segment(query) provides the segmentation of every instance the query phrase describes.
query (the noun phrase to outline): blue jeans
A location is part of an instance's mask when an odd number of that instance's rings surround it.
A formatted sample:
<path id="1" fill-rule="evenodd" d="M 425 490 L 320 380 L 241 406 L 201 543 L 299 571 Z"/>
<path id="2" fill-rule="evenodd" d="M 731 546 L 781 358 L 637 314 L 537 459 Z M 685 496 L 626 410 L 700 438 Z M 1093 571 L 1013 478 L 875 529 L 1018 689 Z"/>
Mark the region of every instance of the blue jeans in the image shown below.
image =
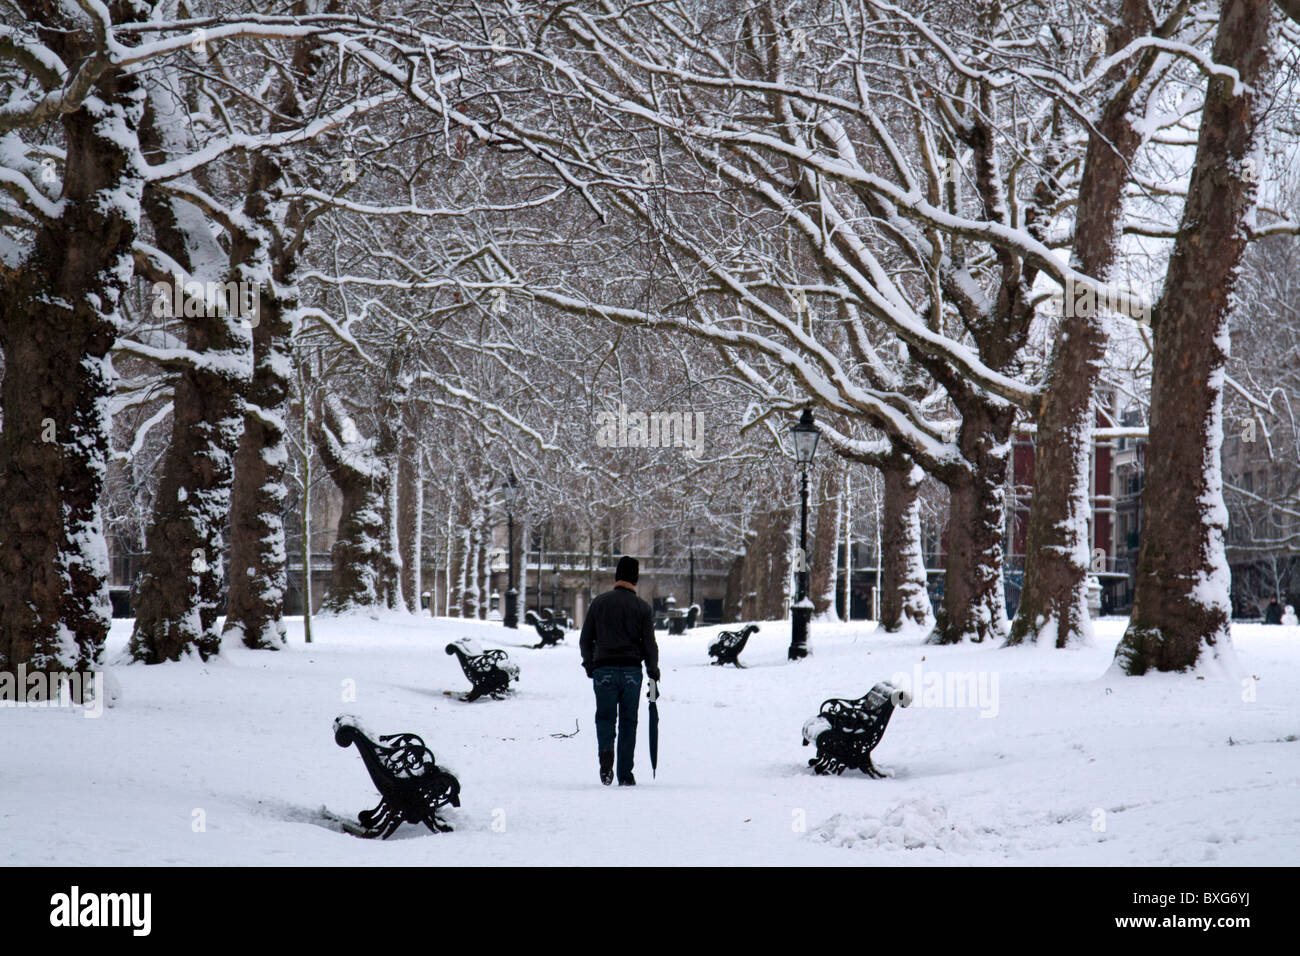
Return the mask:
<path id="1" fill-rule="evenodd" d="M 633 767 L 642 669 L 638 666 L 600 666 L 593 669 L 593 684 L 597 706 L 595 720 L 598 749 L 601 753 L 615 750 L 616 723 L 617 727 L 617 756 L 616 771 L 619 781 L 625 781 L 631 777 Z"/>

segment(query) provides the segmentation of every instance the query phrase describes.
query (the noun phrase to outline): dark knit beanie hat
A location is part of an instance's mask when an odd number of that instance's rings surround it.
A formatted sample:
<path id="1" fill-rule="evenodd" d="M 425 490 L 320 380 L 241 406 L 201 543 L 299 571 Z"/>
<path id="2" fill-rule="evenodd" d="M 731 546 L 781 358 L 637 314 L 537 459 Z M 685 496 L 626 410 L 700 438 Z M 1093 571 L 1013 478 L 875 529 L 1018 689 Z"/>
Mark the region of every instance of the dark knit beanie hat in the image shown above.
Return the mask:
<path id="1" fill-rule="evenodd" d="M 639 563 L 636 558 L 626 555 L 621 557 L 617 563 L 615 577 L 616 582 L 621 581 L 633 584 L 637 584 L 639 573 Z"/>

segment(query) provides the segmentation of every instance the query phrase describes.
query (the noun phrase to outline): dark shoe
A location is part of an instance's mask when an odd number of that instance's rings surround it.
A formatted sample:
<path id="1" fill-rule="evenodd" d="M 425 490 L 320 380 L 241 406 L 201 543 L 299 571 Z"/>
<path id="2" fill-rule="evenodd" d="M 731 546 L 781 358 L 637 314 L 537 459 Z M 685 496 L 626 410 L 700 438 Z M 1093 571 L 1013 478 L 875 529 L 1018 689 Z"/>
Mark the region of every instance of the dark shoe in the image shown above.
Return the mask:
<path id="1" fill-rule="evenodd" d="M 620 778 L 618 782 L 620 786 L 635 786 L 636 782 L 633 775 L 629 774 L 624 778 Z"/>
<path id="2" fill-rule="evenodd" d="M 602 784 L 608 786 L 612 784 L 614 777 L 614 769 L 615 753 L 612 751 L 605 751 L 599 753 L 600 767 L 600 777 Z"/>

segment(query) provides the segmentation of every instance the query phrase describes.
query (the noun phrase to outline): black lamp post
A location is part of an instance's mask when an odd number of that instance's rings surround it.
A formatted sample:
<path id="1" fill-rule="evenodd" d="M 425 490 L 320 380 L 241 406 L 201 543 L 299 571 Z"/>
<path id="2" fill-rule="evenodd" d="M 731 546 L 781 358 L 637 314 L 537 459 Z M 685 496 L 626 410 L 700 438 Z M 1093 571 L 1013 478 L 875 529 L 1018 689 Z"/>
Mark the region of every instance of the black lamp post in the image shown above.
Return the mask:
<path id="1" fill-rule="evenodd" d="M 808 469 L 814 456 L 820 436 L 820 430 L 815 426 L 811 409 L 805 409 L 799 421 L 791 430 L 796 458 L 801 470 L 800 552 L 803 558 L 796 572 L 796 599 L 792 609 L 792 638 L 787 658 L 793 661 L 807 656 L 807 644 L 808 626 L 813 607 L 808 597 L 809 579 L 807 551 L 808 495 Z"/>
<path id="2" fill-rule="evenodd" d="M 689 573 L 689 603 L 692 607 L 695 603 L 695 566 L 694 541 L 695 529 L 691 525 L 690 532 Z"/>
<path id="3" fill-rule="evenodd" d="M 514 629 L 518 628 L 518 591 L 516 585 L 516 577 L 514 553 L 513 513 L 517 498 L 517 480 L 512 470 L 508 475 L 505 490 L 508 524 L 508 586 L 505 592 L 505 603 L 503 621 L 505 627 Z"/>

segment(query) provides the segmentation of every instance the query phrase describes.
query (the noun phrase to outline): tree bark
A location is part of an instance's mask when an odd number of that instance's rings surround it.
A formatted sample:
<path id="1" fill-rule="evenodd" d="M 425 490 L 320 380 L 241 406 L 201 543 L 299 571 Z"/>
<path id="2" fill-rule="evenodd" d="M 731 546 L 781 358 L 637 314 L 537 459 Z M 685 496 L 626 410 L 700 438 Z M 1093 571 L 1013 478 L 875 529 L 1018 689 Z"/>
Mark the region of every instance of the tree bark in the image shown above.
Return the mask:
<path id="1" fill-rule="evenodd" d="M 301 577 L 301 589 L 303 608 L 304 642 L 308 644 L 313 643 L 312 624 L 313 607 L 312 550 L 313 542 L 311 525 L 312 511 L 312 486 L 313 482 L 311 425 L 312 417 L 311 406 L 308 398 L 309 358 L 300 352 L 296 365 L 299 401 L 301 412 L 299 442 L 301 450 L 301 482 L 300 515 L 301 529 L 300 548 L 302 572 Z"/>
<path id="2" fill-rule="evenodd" d="M 385 520 L 390 477 L 386 463 L 364 439 L 336 396 L 330 395 L 322 399 L 319 413 L 315 417 L 313 437 L 327 472 L 343 494 L 336 541 L 331 550 L 332 567 L 331 582 L 323 603 L 323 610 L 336 614 L 359 610 L 372 610 L 382 603 L 382 583 L 386 566 L 385 545 L 388 531 Z"/>
<path id="3" fill-rule="evenodd" d="M 823 472 L 819 495 L 820 505 L 817 510 L 810 553 L 808 557 L 810 577 L 809 592 L 814 605 L 814 617 L 838 619 L 835 602 L 835 589 L 838 567 L 837 556 L 841 523 L 842 500 L 835 468 L 825 468 Z"/>
<path id="4" fill-rule="evenodd" d="M 383 604 L 390 610 L 398 610 L 403 604 L 403 560 L 400 541 L 399 518 L 399 475 L 409 383 L 402 370 L 403 362 L 401 349 L 395 348 L 391 351 L 379 398 L 376 419 L 377 441 L 374 454 L 384 481 L 382 559 L 380 566 L 379 595 Z"/>
<path id="5" fill-rule="evenodd" d="M 1154 339 L 1151 410 L 1135 600 L 1129 626 L 1115 653 L 1115 665 L 1123 672 L 1135 676 L 1150 671 L 1183 671 L 1229 652 L 1229 576 L 1223 541 L 1226 518 L 1221 478 L 1222 395 L 1228 347 L 1228 324 L 1239 265 L 1246 243 L 1246 220 L 1254 204 L 1255 184 L 1245 160 L 1250 156 L 1265 99 L 1262 88 L 1271 71 L 1270 3 L 1265 0 L 1223 0 L 1213 51 L 1214 62 L 1235 69 L 1243 88 L 1234 91 L 1233 79 L 1215 75 L 1208 82 L 1195 161 L 1179 233 L 1167 270 L 1164 290 L 1153 312 Z"/>
<path id="6" fill-rule="evenodd" d="M 525 612 L 528 607 L 528 546 L 530 531 L 527 521 L 516 518 L 516 576 L 518 592 L 517 609 L 520 621 L 523 621 Z"/>
<path id="7" fill-rule="evenodd" d="M 39 226 L 30 252 L 16 268 L 0 262 L 0 348 L 4 352 L 0 453 L 0 667 L 44 671 L 83 670 L 99 662 L 111 619 L 107 583 L 108 559 L 100 508 L 109 446 L 107 412 L 114 385 L 108 354 L 119 331 L 120 305 L 132 273 L 132 246 L 143 183 L 134 144 L 144 100 L 134 73 L 109 69 L 99 77 L 82 106 L 61 116 L 65 157 L 61 215 Z M 95 53 L 90 36 L 64 22 L 50 6 L 32 4 L 27 12 L 42 41 L 75 68 Z M 133 3 L 110 3 L 113 21 L 127 21 L 141 12 Z"/>
<path id="8" fill-rule="evenodd" d="M 218 622 L 224 580 L 222 530 L 229 515 L 234 456 L 243 426 L 243 394 L 251 374 L 250 340 L 238 313 L 212 309 L 204 302 L 197 316 L 176 316 L 185 323 L 187 350 L 206 359 L 200 364 L 185 362 L 174 379 L 171 440 L 166 451 L 147 538 L 142 570 L 134 595 L 136 618 L 130 645 L 132 659 L 153 664 L 196 652 L 204 660 L 218 652 L 221 638 Z M 189 274 L 195 269 L 191 252 L 211 243 L 207 218 L 198 210 L 155 190 L 146 190 L 144 208 L 154 228 L 154 243 Z M 157 113 L 169 105 L 161 93 L 152 93 L 141 133 L 145 154 L 163 162 L 169 158 L 168 136 Z M 195 275 L 198 282 L 221 280 L 221 276 Z"/>
<path id="9" fill-rule="evenodd" d="M 492 540 L 490 527 L 485 510 L 480 510 L 479 514 L 478 549 L 478 590 L 480 597 L 477 616 L 481 620 L 487 620 L 491 609 L 491 584 L 490 571 L 491 563 L 490 556 Z"/>
<path id="10" fill-rule="evenodd" d="M 958 440 L 963 456 L 972 465 L 968 472 L 949 481 L 949 514 L 943 612 L 926 642 L 942 644 L 1004 639 L 1006 626 L 1005 597 L 1003 590 L 1003 537 L 1004 495 L 1015 409 L 995 399 L 969 399 L 961 402 L 962 420 Z"/>
<path id="11" fill-rule="evenodd" d="M 231 498 L 230 578 L 224 634 L 237 634 L 247 648 L 276 649 L 287 643 L 282 611 L 288 578 L 283 513 L 288 494 L 285 482 L 289 455 L 286 437 L 291 383 L 293 323 L 289 320 L 299 306 L 296 289 L 297 245 L 284 241 L 301 225 L 302 209 L 297 202 L 282 203 L 276 195 L 285 172 L 277 152 L 259 152 L 254 159 L 242 216 L 253 228 L 240 231 L 232 243 L 231 261 L 237 276 L 259 289 L 259 316 L 253 331 L 253 377 L 247 393 L 244 428 L 235 457 L 235 473 Z M 322 44 L 312 37 L 295 43 L 269 127 L 272 132 L 289 129 L 302 117 L 308 89 L 322 62 Z M 298 15 L 307 13 L 306 3 L 296 0 L 290 9 Z M 325 12 L 335 12 L 337 4 L 330 0 Z"/>
<path id="12" fill-rule="evenodd" d="M 401 561 L 401 588 L 406 609 L 412 613 L 420 613 L 420 593 L 419 542 L 423 504 L 422 474 L 419 465 L 419 449 L 410 437 L 412 432 L 407 428 L 397 470 L 398 482 L 398 532 Z"/>
<path id="13" fill-rule="evenodd" d="M 754 514 L 752 532 L 747 540 L 741 575 L 741 619 L 746 620 L 780 620 L 786 615 L 787 599 L 792 592 L 791 539 L 791 509 L 779 509 Z"/>
<path id="14" fill-rule="evenodd" d="M 466 598 L 467 583 L 466 576 L 466 563 L 468 559 L 468 530 L 469 507 L 463 486 L 459 486 L 453 493 L 453 507 L 449 514 L 448 532 L 449 536 L 449 587 L 448 591 L 447 612 L 450 617 L 464 617 L 464 605 Z"/>
<path id="15" fill-rule="evenodd" d="M 725 620 L 732 624 L 743 620 L 743 584 L 745 577 L 745 553 L 735 555 L 728 569 L 725 590 Z"/>
<path id="16" fill-rule="evenodd" d="M 924 472 L 908 455 L 897 449 L 880 466 L 883 482 L 880 539 L 880 624 L 886 632 L 898 632 L 907 622 L 927 628 L 933 626 L 933 614 L 926 586 L 927 582 L 921 543 L 919 490 Z"/>
<path id="17" fill-rule="evenodd" d="M 1091 546 L 1087 534 L 1090 511 L 1088 468 L 1095 416 L 1094 399 L 1107 345 L 1106 319 L 1098 310 L 1067 307 L 1063 312 L 1038 421 L 1022 597 L 1006 644 L 1034 643 L 1046 635 L 1058 649 L 1091 638 L 1086 589 Z M 1107 278 L 1119 251 L 1124 189 L 1130 177 L 1129 168 L 1142 139 L 1130 121 L 1129 107 L 1144 70 L 1134 70 L 1131 63 L 1116 65 L 1107 78 L 1116 91 L 1090 134 L 1077 203 L 1073 268 L 1100 281 Z M 1152 30 L 1151 10 L 1145 0 L 1124 0 L 1121 17 L 1110 34 L 1110 53 Z M 1071 307 L 1068 294 L 1062 301 Z"/>
<path id="18" fill-rule="evenodd" d="M 250 649 L 276 649 L 286 644 L 283 608 L 287 574 L 283 513 L 287 495 L 285 480 L 289 453 L 285 436 L 289 409 L 292 325 L 289 319 L 298 302 L 283 290 L 291 290 L 295 262 L 273 239 L 267 221 L 272 217 L 273 189 L 282 177 L 278 162 L 261 154 L 255 160 L 243 211 L 248 222 L 263 224 L 263 228 L 241 231 L 232 243 L 231 262 L 237 277 L 257 287 L 259 306 L 253 333 L 253 376 L 247 392 L 243 430 L 235 455 L 231 507 L 230 579 L 224 635 L 236 635 Z"/>
<path id="19" fill-rule="evenodd" d="M 481 614 L 481 608 L 484 597 L 481 590 L 481 575 L 483 548 L 482 530 L 479 521 L 479 509 L 473 505 L 470 510 L 471 524 L 467 531 L 466 578 L 467 582 L 463 616 L 470 619 L 478 619 Z"/>
<path id="20" fill-rule="evenodd" d="M 779 620 L 785 617 L 787 610 L 787 599 L 792 592 L 791 535 L 792 510 L 779 509 L 755 515 L 755 533 L 748 543 L 744 563 L 744 584 L 745 604 L 742 613 L 745 620 Z"/>
<path id="21" fill-rule="evenodd" d="M 411 556 L 413 582 L 412 587 L 413 596 L 408 603 L 412 604 L 414 613 L 420 613 L 425 584 L 423 559 L 425 530 L 424 525 L 425 497 L 425 463 L 421 449 L 417 445 L 413 451 L 416 457 L 413 489 L 415 501 L 413 508 L 413 522 Z"/>
<path id="22" fill-rule="evenodd" d="M 403 570 L 404 564 L 401 543 L 398 477 L 399 478 L 401 456 L 395 453 L 388 456 L 386 470 L 389 477 L 385 499 L 385 539 L 383 571 L 381 582 L 384 604 L 391 610 L 400 610 L 404 604 Z"/>
<path id="23" fill-rule="evenodd" d="M 758 594 L 756 582 L 758 575 L 756 567 L 760 562 L 766 567 L 766 557 L 758 552 L 755 546 L 760 536 L 760 529 L 763 523 L 762 515 L 754 514 L 745 539 L 745 549 L 741 564 L 741 578 L 739 594 L 740 614 L 738 619 L 747 621 L 760 620 L 761 612 L 758 603 Z"/>
<path id="24" fill-rule="evenodd" d="M 463 556 L 461 568 L 462 579 L 460 616 L 467 619 L 477 618 L 478 600 L 478 578 L 477 574 L 478 558 L 478 529 L 468 524 L 461 532 Z M 468 509 L 468 514 L 472 517 L 473 507 Z"/>

